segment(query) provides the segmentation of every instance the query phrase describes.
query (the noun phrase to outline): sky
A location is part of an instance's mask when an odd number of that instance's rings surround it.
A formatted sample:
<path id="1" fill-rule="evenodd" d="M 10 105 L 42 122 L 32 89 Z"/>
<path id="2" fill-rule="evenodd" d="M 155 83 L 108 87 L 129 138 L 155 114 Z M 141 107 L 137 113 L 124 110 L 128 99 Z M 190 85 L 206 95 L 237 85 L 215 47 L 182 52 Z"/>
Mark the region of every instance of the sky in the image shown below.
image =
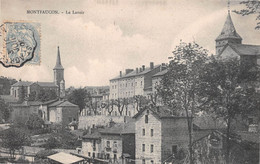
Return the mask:
<path id="1" fill-rule="evenodd" d="M 41 25 L 41 61 L 40 65 L 25 65 L 19 68 L 5 68 L 0 65 L 0 75 L 28 81 L 53 81 L 53 69 L 56 62 L 57 50 L 57 46 L 60 46 L 61 61 L 65 71 L 65 82 L 67 88 L 71 86 L 77 87 L 92 86 L 109 85 L 109 79 L 119 75 L 119 71 L 123 71 L 128 68 L 134 69 L 143 65 L 149 66 L 150 61 L 156 64 L 166 63 L 171 55 L 175 47 L 179 44 L 181 40 L 185 42 L 190 42 L 194 41 L 211 53 L 215 53 L 215 39 L 220 33 L 227 16 L 227 0 L 86 0 L 13 0 L 1 0 L 1 20 L 10 20 L 14 21 L 18 20 L 39 22 Z M 237 31 L 243 39 L 243 43 L 250 44 L 260 44 L 260 31 L 254 29 L 256 23 L 254 15 L 250 16 L 243 16 L 231 13 L 232 20 Z M 64 14 L 26 14 L 27 10 L 58 10 Z M 238 1 L 231 1 L 230 10 L 242 8 Z M 83 11 L 85 14 L 65 14 L 66 11 Z"/>

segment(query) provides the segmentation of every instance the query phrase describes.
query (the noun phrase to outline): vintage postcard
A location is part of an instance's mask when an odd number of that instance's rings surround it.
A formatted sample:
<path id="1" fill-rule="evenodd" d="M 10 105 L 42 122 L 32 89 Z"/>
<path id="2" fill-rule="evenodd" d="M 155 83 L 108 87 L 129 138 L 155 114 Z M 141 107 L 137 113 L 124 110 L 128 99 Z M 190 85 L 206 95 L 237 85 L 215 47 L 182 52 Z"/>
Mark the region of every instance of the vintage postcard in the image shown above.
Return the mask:
<path id="1" fill-rule="evenodd" d="M 260 154 L 260 37 L 260 0 L 46 0 L 0 0 L 0 163 L 33 163 L 114 164 L 259 164 Z"/>

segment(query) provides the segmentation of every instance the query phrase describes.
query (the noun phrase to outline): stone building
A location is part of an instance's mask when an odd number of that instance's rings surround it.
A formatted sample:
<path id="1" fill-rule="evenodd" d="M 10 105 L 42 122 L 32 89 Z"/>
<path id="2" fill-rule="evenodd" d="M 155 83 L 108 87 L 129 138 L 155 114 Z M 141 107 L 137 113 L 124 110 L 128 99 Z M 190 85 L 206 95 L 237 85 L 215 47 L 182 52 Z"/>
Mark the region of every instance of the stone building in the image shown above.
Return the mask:
<path id="1" fill-rule="evenodd" d="M 180 117 L 172 115 L 169 109 L 162 106 L 157 108 L 150 108 L 144 109 L 138 113 L 134 116 L 135 120 L 135 127 L 136 133 L 135 137 L 136 147 L 136 163 L 144 164 L 146 163 L 153 164 L 157 164 L 162 163 L 174 154 L 181 148 L 187 148 L 188 140 L 188 132 L 187 121 L 186 117 Z"/>
<path id="2" fill-rule="evenodd" d="M 56 93 L 58 97 L 64 97 L 65 95 L 65 86 L 64 73 L 64 69 L 62 65 L 61 64 L 60 51 L 58 46 L 58 48 L 57 59 L 56 64 L 53 70 L 54 72 L 54 81 L 52 82 L 35 82 L 23 81 L 19 81 L 11 86 L 10 93 L 10 95 L 16 98 L 17 99 L 19 99 L 19 94 L 20 96 L 21 92 L 24 92 L 24 96 L 27 97 L 31 94 L 37 95 L 38 93 L 39 95 L 40 90 L 54 90 Z"/>
<path id="3" fill-rule="evenodd" d="M 150 67 L 146 68 L 144 64 L 140 69 L 136 68 L 136 70 L 132 69 L 126 69 L 124 74 L 121 70 L 119 74 L 120 75 L 110 80 L 110 99 L 125 98 L 129 98 L 138 95 L 146 96 L 145 95 L 149 94 L 145 92 L 147 90 L 149 93 L 149 89 L 152 85 L 152 76 L 157 73 L 161 71 L 161 65 L 156 65 L 155 67 L 153 62 L 150 62 Z"/>
<path id="4" fill-rule="evenodd" d="M 111 127 L 95 129 L 92 128 L 88 134 L 84 136 L 83 135 L 82 148 L 82 153 L 83 155 L 89 157 L 87 158 L 99 159 L 103 159 L 107 161 L 107 162 L 116 163 L 122 163 L 123 160 L 126 163 L 131 163 L 135 158 L 135 133 L 134 122 L 130 122 L 132 123 L 122 124 L 116 124 Z"/>
<path id="5" fill-rule="evenodd" d="M 39 107 L 40 114 L 42 118 L 45 122 L 56 124 L 60 124 L 64 126 L 66 126 L 70 124 L 70 123 L 74 121 L 78 121 L 79 109 L 78 105 L 73 104 L 66 100 L 60 100 L 56 99 L 58 100 L 53 100 L 46 102 L 42 103 Z"/>
<path id="6" fill-rule="evenodd" d="M 242 44 L 242 38 L 237 32 L 231 18 L 230 12 L 228 12 L 228 14 L 220 35 L 216 38 L 216 55 L 226 58 L 227 57 L 239 57 L 241 61 L 241 63 L 246 65 L 246 69 L 250 70 L 251 69 L 256 66 L 260 64 L 260 45 L 256 45 Z"/>
<path id="7" fill-rule="evenodd" d="M 11 108 L 10 119 L 12 121 L 14 121 L 18 119 L 23 120 L 25 122 L 26 122 L 31 114 L 35 114 L 38 115 L 39 113 L 39 107 L 42 102 L 36 101 L 24 101 L 23 103 L 19 104 L 10 104 Z"/>

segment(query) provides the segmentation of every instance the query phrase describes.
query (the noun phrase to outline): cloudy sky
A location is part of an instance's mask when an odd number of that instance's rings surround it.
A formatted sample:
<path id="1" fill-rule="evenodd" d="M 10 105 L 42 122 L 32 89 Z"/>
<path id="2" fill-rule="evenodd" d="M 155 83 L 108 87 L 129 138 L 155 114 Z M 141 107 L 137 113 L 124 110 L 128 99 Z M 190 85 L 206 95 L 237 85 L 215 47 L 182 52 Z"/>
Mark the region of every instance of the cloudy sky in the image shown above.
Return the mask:
<path id="1" fill-rule="evenodd" d="M 227 0 L 87 0 L 89 1 L 81 0 L 19 0 L 1 0 L 1 16 L 2 20 L 16 20 L 35 21 L 41 23 L 41 62 L 40 66 L 24 66 L 21 68 L 5 68 L 0 65 L 0 74 L 4 76 L 31 81 L 53 81 L 53 68 L 56 62 L 57 46 L 60 46 L 62 64 L 65 69 L 65 75 L 66 87 L 73 86 L 78 87 L 85 86 L 109 85 L 109 79 L 118 75 L 121 69 L 141 67 L 141 65 L 148 65 L 152 61 L 156 64 L 167 62 L 170 55 L 175 46 L 179 44 L 180 40 L 187 42 L 195 41 L 199 44 L 214 54 L 215 48 L 215 39 L 219 34 L 222 28 L 227 15 Z M 232 18 L 237 31 L 243 37 L 243 43 L 252 44 L 259 44 L 260 32 L 254 29 L 255 23 L 255 16 L 249 16 L 243 17 L 232 12 Z M 31 14 L 26 14 L 27 10 L 57 10 L 65 13 L 57 15 Z M 240 8 L 238 1 L 231 1 L 231 10 Z M 82 15 L 65 14 L 66 11 L 85 11 Z"/>

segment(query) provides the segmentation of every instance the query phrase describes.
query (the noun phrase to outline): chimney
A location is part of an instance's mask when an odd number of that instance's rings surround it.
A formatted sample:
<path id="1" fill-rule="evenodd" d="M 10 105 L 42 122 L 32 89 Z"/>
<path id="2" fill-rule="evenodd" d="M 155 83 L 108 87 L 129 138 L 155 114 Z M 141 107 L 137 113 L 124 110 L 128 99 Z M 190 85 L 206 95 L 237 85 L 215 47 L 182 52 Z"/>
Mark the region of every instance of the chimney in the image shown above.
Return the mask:
<path id="1" fill-rule="evenodd" d="M 145 65 L 142 65 L 142 69 L 144 72 L 145 68 Z"/>
<path id="2" fill-rule="evenodd" d="M 136 73 L 138 73 L 138 68 L 136 68 Z"/>
<path id="3" fill-rule="evenodd" d="M 161 65 L 161 71 L 165 70 L 166 69 L 166 65 L 167 64 L 163 63 Z"/>
<path id="4" fill-rule="evenodd" d="M 133 71 L 133 69 L 125 69 L 125 73 L 127 74 Z"/>
<path id="5" fill-rule="evenodd" d="M 154 63 L 152 62 L 150 62 L 150 68 L 151 70 L 154 69 Z"/>
<path id="6" fill-rule="evenodd" d="M 122 71 L 120 71 L 120 77 L 122 77 Z"/>
<path id="7" fill-rule="evenodd" d="M 139 72 L 142 72 L 142 68 L 139 68 Z"/>

